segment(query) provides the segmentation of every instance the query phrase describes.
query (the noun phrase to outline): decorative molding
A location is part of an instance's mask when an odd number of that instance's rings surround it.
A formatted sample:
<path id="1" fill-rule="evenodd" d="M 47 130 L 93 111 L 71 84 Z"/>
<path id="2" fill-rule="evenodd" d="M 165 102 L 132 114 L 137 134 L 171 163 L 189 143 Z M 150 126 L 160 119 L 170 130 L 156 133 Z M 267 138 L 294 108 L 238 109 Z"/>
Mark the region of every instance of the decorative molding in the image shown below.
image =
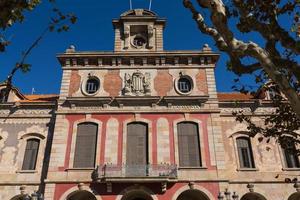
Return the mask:
<path id="1" fill-rule="evenodd" d="M 138 96 L 149 95 L 151 94 L 151 80 L 150 82 L 151 77 L 150 73 L 147 72 L 143 74 L 138 70 L 131 75 L 127 73 L 125 73 L 124 82 L 125 87 L 124 88 L 124 95 L 134 96 Z"/>
<path id="2" fill-rule="evenodd" d="M 0 110 L 0 115 L 10 115 L 8 114 L 15 115 L 49 115 L 51 111 L 50 109 L 45 110 L 43 109 L 36 109 L 32 110 L 26 109 L 20 109 L 22 110 L 17 110 L 14 112 L 9 111 L 11 110 Z"/>

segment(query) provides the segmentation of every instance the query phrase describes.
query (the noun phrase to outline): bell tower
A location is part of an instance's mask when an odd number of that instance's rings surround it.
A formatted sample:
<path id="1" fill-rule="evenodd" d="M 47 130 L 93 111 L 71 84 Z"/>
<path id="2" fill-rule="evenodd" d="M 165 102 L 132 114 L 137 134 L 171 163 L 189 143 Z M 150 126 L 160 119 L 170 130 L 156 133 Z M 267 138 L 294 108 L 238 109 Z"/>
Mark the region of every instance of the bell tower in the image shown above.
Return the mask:
<path id="1" fill-rule="evenodd" d="M 122 14 L 119 19 L 113 20 L 113 23 L 115 31 L 115 42 L 114 49 L 116 52 L 121 51 L 141 51 L 145 52 L 150 51 L 163 51 L 163 30 L 165 26 L 166 21 L 165 19 L 161 19 L 153 12 L 148 10 L 142 9 L 133 9 L 135 10 L 130 10 Z"/>

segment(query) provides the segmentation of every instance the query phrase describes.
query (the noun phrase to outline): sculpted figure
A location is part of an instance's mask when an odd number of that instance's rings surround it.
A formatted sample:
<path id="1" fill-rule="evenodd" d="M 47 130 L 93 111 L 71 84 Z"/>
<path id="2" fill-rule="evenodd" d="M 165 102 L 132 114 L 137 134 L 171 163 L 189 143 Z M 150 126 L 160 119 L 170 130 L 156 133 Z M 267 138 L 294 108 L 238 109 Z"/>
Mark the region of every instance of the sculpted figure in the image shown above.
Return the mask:
<path id="1" fill-rule="evenodd" d="M 125 94 L 127 94 L 131 92 L 131 78 L 129 74 L 125 73 L 125 76 L 124 81 L 125 85 L 124 90 Z"/>
<path id="2" fill-rule="evenodd" d="M 151 92 L 151 82 L 150 78 L 151 80 L 150 73 L 145 73 L 144 80 L 144 93 L 146 94 L 150 94 Z"/>

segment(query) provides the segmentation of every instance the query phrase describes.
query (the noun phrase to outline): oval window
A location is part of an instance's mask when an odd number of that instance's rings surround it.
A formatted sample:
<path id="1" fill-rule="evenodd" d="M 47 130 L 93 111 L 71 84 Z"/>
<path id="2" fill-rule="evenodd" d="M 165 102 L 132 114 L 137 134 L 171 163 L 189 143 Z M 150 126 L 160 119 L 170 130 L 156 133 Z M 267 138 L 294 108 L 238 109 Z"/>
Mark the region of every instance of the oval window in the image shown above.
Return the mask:
<path id="1" fill-rule="evenodd" d="M 93 77 L 92 77 L 87 80 L 85 90 L 87 94 L 94 94 L 99 90 L 100 84 L 99 80 L 97 78 Z"/>
<path id="2" fill-rule="evenodd" d="M 177 87 L 179 91 L 180 92 L 184 94 L 187 94 L 191 92 L 193 86 L 191 81 L 190 78 L 186 77 L 182 77 L 180 78 L 179 78 L 177 83 Z"/>

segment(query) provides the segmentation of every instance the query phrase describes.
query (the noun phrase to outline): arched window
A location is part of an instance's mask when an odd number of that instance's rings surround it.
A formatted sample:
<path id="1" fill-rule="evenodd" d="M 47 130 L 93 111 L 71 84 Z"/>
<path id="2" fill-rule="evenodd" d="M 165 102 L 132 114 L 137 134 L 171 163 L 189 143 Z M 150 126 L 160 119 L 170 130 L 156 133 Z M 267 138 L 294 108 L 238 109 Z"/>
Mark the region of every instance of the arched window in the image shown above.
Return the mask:
<path id="1" fill-rule="evenodd" d="M 238 156 L 239 156 L 240 168 L 255 168 L 253 157 L 253 156 L 250 139 L 247 137 L 240 137 L 236 139 L 237 144 Z"/>
<path id="2" fill-rule="evenodd" d="M 182 167 L 202 167 L 200 150 L 199 137 L 198 126 L 196 123 L 190 122 L 183 122 L 178 124 L 177 123 L 178 135 L 178 141 L 179 161 L 179 166 Z"/>
<path id="3" fill-rule="evenodd" d="M 37 139 L 28 139 L 26 145 L 26 147 L 23 161 L 22 170 L 35 170 L 36 166 L 37 159 L 39 147 L 40 141 Z"/>
<path id="4" fill-rule="evenodd" d="M 86 122 L 87 123 L 82 123 L 78 125 L 77 130 L 76 141 L 74 158 L 74 162 L 73 167 L 76 168 L 92 168 L 95 166 L 96 148 L 97 141 L 98 125 L 94 123 Z"/>
<path id="5" fill-rule="evenodd" d="M 298 155 L 296 153 L 296 148 L 294 144 L 293 146 L 290 147 L 292 148 L 286 149 L 288 148 L 283 149 L 285 148 L 282 149 L 284 155 L 285 161 L 285 166 L 288 168 L 300 168 L 300 165 Z"/>
<path id="6" fill-rule="evenodd" d="M 138 122 L 134 122 L 127 125 L 127 135 L 126 156 L 126 166 L 129 166 L 126 170 L 126 175 L 130 176 L 131 175 L 136 176 L 141 175 L 145 175 L 146 172 L 145 167 L 148 163 L 148 128 L 147 124 Z"/>

